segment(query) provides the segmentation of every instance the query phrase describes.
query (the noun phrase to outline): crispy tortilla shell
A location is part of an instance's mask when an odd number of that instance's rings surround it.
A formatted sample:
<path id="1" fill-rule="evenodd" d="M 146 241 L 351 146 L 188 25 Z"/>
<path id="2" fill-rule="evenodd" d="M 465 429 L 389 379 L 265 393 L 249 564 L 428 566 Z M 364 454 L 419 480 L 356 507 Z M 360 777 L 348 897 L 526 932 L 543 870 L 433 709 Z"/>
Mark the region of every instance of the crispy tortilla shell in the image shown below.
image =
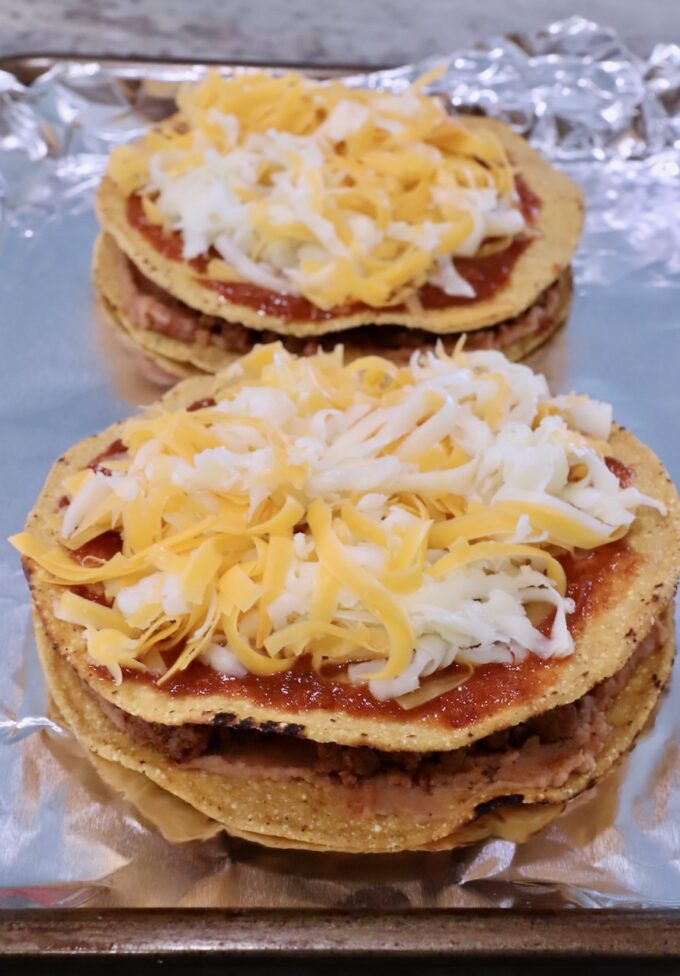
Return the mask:
<path id="1" fill-rule="evenodd" d="M 215 291 L 199 282 L 200 276 L 187 262 L 171 260 L 160 253 L 128 219 L 126 197 L 110 177 L 105 176 L 97 192 L 96 209 L 102 229 L 114 238 L 118 246 L 147 278 L 189 306 L 201 312 L 256 329 L 270 329 L 282 334 L 312 336 L 369 324 L 402 325 L 441 334 L 476 330 L 513 318 L 529 307 L 569 264 L 579 240 L 583 218 L 583 198 L 580 190 L 567 175 L 555 169 L 522 138 L 498 120 L 466 117 L 464 121 L 468 127 L 490 129 L 503 144 L 528 186 L 541 200 L 541 208 L 532 232 L 535 236 L 517 260 L 508 282 L 491 297 L 442 309 L 415 312 L 368 308 L 320 321 L 287 320 L 241 304 L 227 301 Z"/>
<path id="2" fill-rule="evenodd" d="M 482 791 L 459 791 L 449 799 L 443 791 L 428 817 L 414 813 L 409 804 L 384 815 L 363 807 L 357 787 L 345 786 L 325 775 L 313 774 L 301 780 L 293 776 L 217 774 L 179 766 L 154 748 L 136 743 L 109 719 L 70 665 L 54 650 L 40 619 L 36 617 L 36 637 L 50 692 L 64 718 L 84 747 L 103 759 L 140 774 L 226 828 L 230 834 L 270 846 L 359 853 L 445 849 L 501 831 L 498 816 L 476 820 L 481 805 L 503 802 L 502 785 L 489 781 Z M 514 819 L 519 840 L 558 815 L 564 803 L 598 782 L 631 747 L 649 717 L 670 674 L 675 649 L 671 627 L 667 627 L 665 636 L 651 652 L 641 655 L 620 693 L 611 700 L 605 711 L 609 732 L 590 770 L 571 774 L 561 787 L 529 786 L 521 794 L 521 806 L 507 808 L 501 818 L 512 832 Z"/>
<path id="3" fill-rule="evenodd" d="M 56 619 L 52 607 L 62 588 L 51 583 L 46 573 L 28 559 L 25 564 L 35 604 L 52 645 L 96 692 L 125 711 L 151 722 L 174 725 L 214 722 L 216 717 L 253 728 L 287 725 L 299 726 L 299 735 L 320 742 L 370 746 L 383 750 L 432 751 L 456 748 L 583 696 L 596 684 L 620 670 L 674 594 L 680 565 L 680 508 L 675 490 L 661 462 L 629 432 L 617 427 L 610 442 L 610 454 L 633 469 L 638 489 L 664 502 L 669 511 L 665 518 L 649 508 L 642 508 L 625 540 L 629 557 L 626 572 L 611 579 L 577 634 L 572 656 L 541 668 L 538 680 L 525 693 L 511 700 L 493 699 L 478 716 L 454 729 L 439 722 L 435 714 L 413 717 L 407 712 L 393 719 L 314 707 L 300 711 L 283 704 L 260 705 L 247 696 L 233 693 L 173 695 L 152 683 L 127 680 L 118 686 L 92 669 L 80 628 Z M 85 466 L 120 435 L 120 424 L 73 447 L 55 464 L 27 521 L 27 530 L 44 542 L 54 544 L 58 541 L 55 523 L 64 476 Z M 188 379 L 171 390 L 149 410 L 176 409 L 217 393 L 220 377 Z M 458 689 L 448 693 L 456 697 Z"/>
<path id="4" fill-rule="evenodd" d="M 139 329 L 133 326 L 121 310 L 110 302 L 107 295 L 99 291 L 99 306 L 103 312 L 107 326 L 112 330 L 117 341 L 131 354 L 140 357 L 142 361 L 154 364 L 166 375 L 159 385 L 170 387 L 179 380 L 207 375 L 210 371 L 195 364 L 195 360 L 205 361 L 205 350 L 195 347 L 193 343 L 182 342 L 183 350 L 173 349 L 174 356 L 165 355 L 165 346 L 180 346 L 180 341 L 146 330 Z M 225 368 L 238 357 L 220 350 L 219 360 L 225 365 L 217 368 Z"/>
<path id="5" fill-rule="evenodd" d="M 127 258 L 110 234 L 104 232 L 96 240 L 93 259 L 93 278 L 106 312 L 109 323 L 120 339 L 157 363 L 163 370 L 180 378 L 217 372 L 235 361 L 237 354 L 216 344 L 202 344 L 194 340 L 179 339 L 148 328 L 140 328 L 134 320 L 135 287 Z M 489 327 L 489 347 L 501 351 L 511 360 L 521 360 L 553 336 L 565 323 L 571 306 L 573 283 L 570 268 L 565 268 L 551 287 L 559 288 L 557 308 L 548 327 L 542 325 L 533 331 L 520 329 L 517 337 L 513 338 L 513 322 L 503 323 Z M 361 356 L 378 354 L 388 358 L 403 359 L 405 353 L 400 349 L 394 357 L 391 347 L 380 342 L 380 334 L 373 328 L 371 340 L 359 334 L 354 342 L 351 334 L 338 336 L 343 343 L 347 361 Z M 440 338 L 456 343 L 461 333 L 455 332 L 450 335 L 442 334 Z M 252 344 L 258 342 L 258 332 L 251 330 Z M 240 329 L 241 325 L 225 322 L 225 326 Z M 533 305 L 518 317 L 530 315 Z M 430 345 L 434 345 L 438 336 L 432 333 Z M 201 313 L 195 312 L 197 320 Z"/>

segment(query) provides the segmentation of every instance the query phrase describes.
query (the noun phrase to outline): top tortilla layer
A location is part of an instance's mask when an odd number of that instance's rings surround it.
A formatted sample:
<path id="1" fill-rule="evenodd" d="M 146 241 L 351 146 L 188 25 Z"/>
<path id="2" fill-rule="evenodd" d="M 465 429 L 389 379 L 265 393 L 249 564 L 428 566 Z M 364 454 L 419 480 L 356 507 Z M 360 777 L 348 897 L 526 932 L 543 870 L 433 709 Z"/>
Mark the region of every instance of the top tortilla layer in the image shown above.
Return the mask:
<path id="1" fill-rule="evenodd" d="M 580 189 L 567 175 L 555 169 L 522 138 L 500 121 L 486 118 L 464 117 L 466 127 L 490 129 L 502 143 L 531 190 L 540 197 L 542 204 L 534 229 L 537 234 L 517 260 L 507 284 L 491 297 L 469 304 L 418 312 L 367 309 L 321 322 L 287 321 L 226 300 L 216 292 L 197 283 L 197 273 L 187 262 L 173 261 L 160 254 L 127 219 L 127 198 L 109 177 L 105 176 L 97 193 L 96 210 L 100 223 L 139 269 L 158 286 L 200 312 L 258 329 L 270 329 L 282 334 L 313 336 L 369 324 L 386 324 L 425 329 L 439 335 L 480 329 L 514 317 L 525 311 L 568 265 L 577 246 L 582 226 L 584 204 Z"/>
<path id="2" fill-rule="evenodd" d="M 344 712 L 318 709 L 299 712 L 285 707 L 259 705 L 246 698 L 227 694 L 173 696 L 151 684 L 124 681 L 120 686 L 92 671 L 79 627 L 55 619 L 52 608 L 61 588 L 50 583 L 46 573 L 26 559 L 33 598 L 51 644 L 96 692 L 124 710 L 151 722 L 175 725 L 212 722 L 218 715 L 230 715 L 235 722 L 244 721 L 255 727 L 267 724 L 302 726 L 301 735 L 320 742 L 370 746 L 385 750 L 436 751 L 456 748 L 583 696 L 598 682 L 616 673 L 626 662 L 673 596 L 680 568 L 680 506 L 674 486 L 659 459 L 627 431 L 617 427 L 610 442 L 610 454 L 635 470 L 639 490 L 664 502 L 669 510 L 665 519 L 652 509 L 641 509 L 625 541 L 636 557 L 630 573 L 612 581 L 606 601 L 595 608 L 576 637 L 574 653 L 553 669 L 546 669 L 543 684 L 521 702 L 494 705 L 476 720 L 453 730 L 431 720 L 412 718 L 407 713 L 394 720 L 353 715 Z M 27 521 L 27 530 L 45 542 L 57 543 L 57 532 L 50 522 L 57 511 L 63 477 L 83 467 L 120 435 L 121 425 L 117 423 L 101 434 L 78 443 L 55 464 Z M 177 409 L 216 392 L 216 378 L 190 378 L 166 394 L 160 402 L 165 409 Z"/>

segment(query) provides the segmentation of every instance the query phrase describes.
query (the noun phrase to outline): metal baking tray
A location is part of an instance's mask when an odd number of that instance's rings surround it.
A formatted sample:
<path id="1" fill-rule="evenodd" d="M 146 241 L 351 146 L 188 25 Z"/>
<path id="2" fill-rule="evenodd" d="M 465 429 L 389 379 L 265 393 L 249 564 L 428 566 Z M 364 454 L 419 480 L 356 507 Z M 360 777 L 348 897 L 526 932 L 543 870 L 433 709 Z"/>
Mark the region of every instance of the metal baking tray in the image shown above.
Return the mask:
<path id="1" fill-rule="evenodd" d="M 543 896 L 528 885 L 524 906 L 519 898 L 510 909 L 404 909 L 399 903 L 378 911 L 364 906 L 361 899 L 334 910 L 315 908 L 217 909 L 75 908 L 9 909 L 0 913 L 0 963 L 57 959 L 74 961 L 81 957 L 115 953 L 118 958 L 178 961 L 189 956 L 209 962 L 226 953 L 244 959 L 264 957 L 312 959 L 365 956 L 395 960 L 413 957 L 475 959 L 616 958 L 624 969 L 632 961 L 672 960 L 680 957 L 680 909 L 658 905 L 628 909 L 555 908 L 553 893 L 548 887 Z M 592 379 L 586 391 L 618 400 L 618 415 L 657 448 L 650 433 L 678 362 L 645 362 L 642 367 L 642 381 L 658 376 L 658 387 L 649 394 L 633 388 L 635 369 L 624 366 L 636 352 L 625 327 L 617 347 L 608 349 L 602 335 L 590 337 L 577 299 L 572 324 L 550 351 L 533 363 L 537 368 L 574 371 Z M 125 85 L 135 86 L 160 64 L 187 67 L 187 63 L 31 54 L 0 60 L 0 68 L 27 84 L 65 61 L 106 65 L 120 72 Z M 367 68 L 349 65 L 318 66 L 288 64 L 321 78 L 342 75 Z M 73 429 L 62 430 L 57 417 L 53 418 L 54 454 L 77 438 Z M 133 382 L 127 391 L 114 393 L 119 404 L 150 397 Z M 26 486 L 26 504 L 33 498 L 44 472 L 32 470 Z M 87 256 L 79 255 L 79 274 L 87 274 Z M 624 374 L 611 391 L 611 376 L 622 367 Z M 85 243 L 76 235 L 65 246 L 85 247 Z M 67 260 L 62 254 L 54 255 L 56 267 Z M 676 477 L 680 474 L 680 456 L 675 451 Z M 589 316 L 606 313 L 606 309 L 594 308 Z M 18 275 L 29 273 L 25 265 L 15 269 Z M 93 429 L 101 426 L 97 415 L 92 418 Z M 40 369 L 49 370 L 50 362 L 41 362 Z"/>

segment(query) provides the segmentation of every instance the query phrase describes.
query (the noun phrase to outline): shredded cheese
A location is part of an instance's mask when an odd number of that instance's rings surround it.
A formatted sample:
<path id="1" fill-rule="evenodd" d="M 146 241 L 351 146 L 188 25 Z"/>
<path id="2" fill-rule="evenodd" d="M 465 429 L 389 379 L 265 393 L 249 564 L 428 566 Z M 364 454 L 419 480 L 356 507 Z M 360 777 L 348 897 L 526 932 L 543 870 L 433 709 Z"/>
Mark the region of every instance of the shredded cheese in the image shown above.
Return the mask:
<path id="1" fill-rule="evenodd" d="M 500 142 L 490 131 L 474 129 L 448 115 L 441 101 L 420 94 L 419 85 L 400 95 L 349 88 L 337 81 L 322 83 L 291 73 L 276 77 L 260 72 L 239 74 L 227 79 L 213 71 L 197 86 L 183 88 L 178 99 L 180 115 L 135 143 L 113 150 L 107 172 L 125 194 L 140 196 L 144 213 L 151 223 L 182 234 L 184 258 L 212 254 L 207 275 L 219 281 L 245 280 L 275 292 L 301 295 L 323 309 L 354 301 L 381 308 L 413 299 L 420 287 L 429 281 L 453 296 L 474 297 L 474 289 L 455 267 L 453 258 L 475 256 L 488 242 L 502 248 L 524 229 L 511 166 Z"/>
<path id="2" fill-rule="evenodd" d="M 468 669 L 487 662 L 512 663 L 531 654 L 544 658 L 569 655 L 573 647 L 566 620 L 572 606 L 559 553 L 594 548 L 626 535 L 639 506 L 664 507 L 632 486 L 622 487 L 605 462 L 612 417 L 607 406 L 582 397 L 551 397 L 544 378 L 494 352 L 416 353 L 403 368 L 374 356 L 344 366 L 341 349 L 298 359 L 275 344 L 259 347 L 215 379 L 214 404 L 195 411 L 158 409 L 126 421 L 119 434 L 126 450 L 104 471 L 89 468 L 65 477 L 63 489 L 70 503 L 61 517 L 61 541 L 50 545 L 25 532 L 10 541 L 64 590 L 53 609 L 58 618 L 81 628 L 90 658 L 121 682 L 125 668 L 152 670 L 161 684 L 198 658 L 230 676 L 276 674 L 301 661 L 320 672 L 328 665 L 345 669 L 345 680 L 366 683 L 376 698 L 397 698 L 406 705 L 427 700 L 422 680 L 456 663 Z M 121 551 L 109 559 L 70 555 L 108 530 L 121 534 Z M 99 585 L 109 607 L 68 590 L 75 584 Z M 453 688 L 457 678 L 440 674 L 436 687 Z M 548 631 L 534 625 L 540 619 L 552 621 Z"/>

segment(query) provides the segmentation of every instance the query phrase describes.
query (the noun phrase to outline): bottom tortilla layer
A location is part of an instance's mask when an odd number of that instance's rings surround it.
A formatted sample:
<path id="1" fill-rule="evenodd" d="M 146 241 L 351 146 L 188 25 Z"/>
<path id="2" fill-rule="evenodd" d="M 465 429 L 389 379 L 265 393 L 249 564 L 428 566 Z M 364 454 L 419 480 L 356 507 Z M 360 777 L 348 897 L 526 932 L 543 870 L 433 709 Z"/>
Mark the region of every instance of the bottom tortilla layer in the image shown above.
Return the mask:
<path id="1" fill-rule="evenodd" d="M 343 343 L 349 358 L 366 355 L 379 354 L 398 362 L 404 362 L 414 350 L 433 348 L 440 340 L 448 350 L 459 340 L 461 332 L 438 336 L 423 330 L 399 326 L 365 326 L 311 338 L 283 336 L 271 331 L 263 332 L 221 319 L 211 319 L 179 301 L 144 277 L 108 234 L 103 233 L 96 242 L 93 267 L 95 282 L 115 328 L 167 371 L 183 377 L 219 370 L 261 342 L 281 341 L 290 352 L 307 355 Z M 537 299 L 534 304 L 514 318 L 468 334 L 466 349 L 497 349 L 511 359 L 522 359 L 552 336 L 565 322 L 570 309 L 573 287 L 570 269 L 566 269 Z"/>
<path id="2" fill-rule="evenodd" d="M 675 649 L 667 611 L 621 671 L 588 693 L 592 731 L 585 753 L 583 736 L 574 731 L 580 752 L 562 757 L 564 775 L 536 776 L 536 746 L 530 738 L 516 748 L 508 738 L 495 741 L 501 764 L 493 763 L 480 778 L 474 762 L 458 769 L 457 752 L 442 754 L 447 760 L 406 784 L 403 777 L 377 770 L 360 778 L 355 774 L 343 777 L 338 769 L 318 762 L 292 768 L 282 736 L 271 736 L 271 745 L 263 743 L 245 763 L 243 753 L 174 761 L 158 746 L 140 740 L 139 729 L 130 734 L 127 724 L 101 707 L 101 701 L 85 687 L 76 672 L 51 646 L 36 614 L 36 637 L 49 688 L 59 710 L 82 744 L 101 758 L 141 774 L 225 828 L 231 834 L 271 846 L 366 853 L 444 849 L 500 833 L 529 834 L 557 816 L 565 802 L 595 784 L 630 749 L 652 711 L 669 676 Z M 550 718 L 545 715 L 544 734 L 550 743 Z M 503 756 L 510 757 L 503 775 L 499 775 Z M 493 755 L 494 743 L 487 742 L 485 756 Z M 431 762 L 431 756 L 415 757 L 417 762 Z"/>
<path id="3" fill-rule="evenodd" d="M 144 774 L 90 752 L 88 756 L 98 775 L 110 787 L 131 803 L 141 817 L 159 831 L 165 839 L 173 844 L 207 839 L 225 829 L 223 824 L 210 818 L 184 800 L 157 785 Z M 566 803 L 549 804 L 542 803 L 517 806 L 503 806 L 480 815 L 447 837 L 418 849 L 427 851 L 448 850 L 492 837 L 516 843 L 523 842 L 558 818 L 564 811 Z M 268 835 L 264 840 L 261 834 L 232 830 L 232 834 L 244 840 L 272 848 L 306 850 L 314 852 L 328 852 L 328 848 L 300 841 L 292 845 L 289 839 Z M 57 723 L 67 724 L 54 705 L 50 714 Z"/>

